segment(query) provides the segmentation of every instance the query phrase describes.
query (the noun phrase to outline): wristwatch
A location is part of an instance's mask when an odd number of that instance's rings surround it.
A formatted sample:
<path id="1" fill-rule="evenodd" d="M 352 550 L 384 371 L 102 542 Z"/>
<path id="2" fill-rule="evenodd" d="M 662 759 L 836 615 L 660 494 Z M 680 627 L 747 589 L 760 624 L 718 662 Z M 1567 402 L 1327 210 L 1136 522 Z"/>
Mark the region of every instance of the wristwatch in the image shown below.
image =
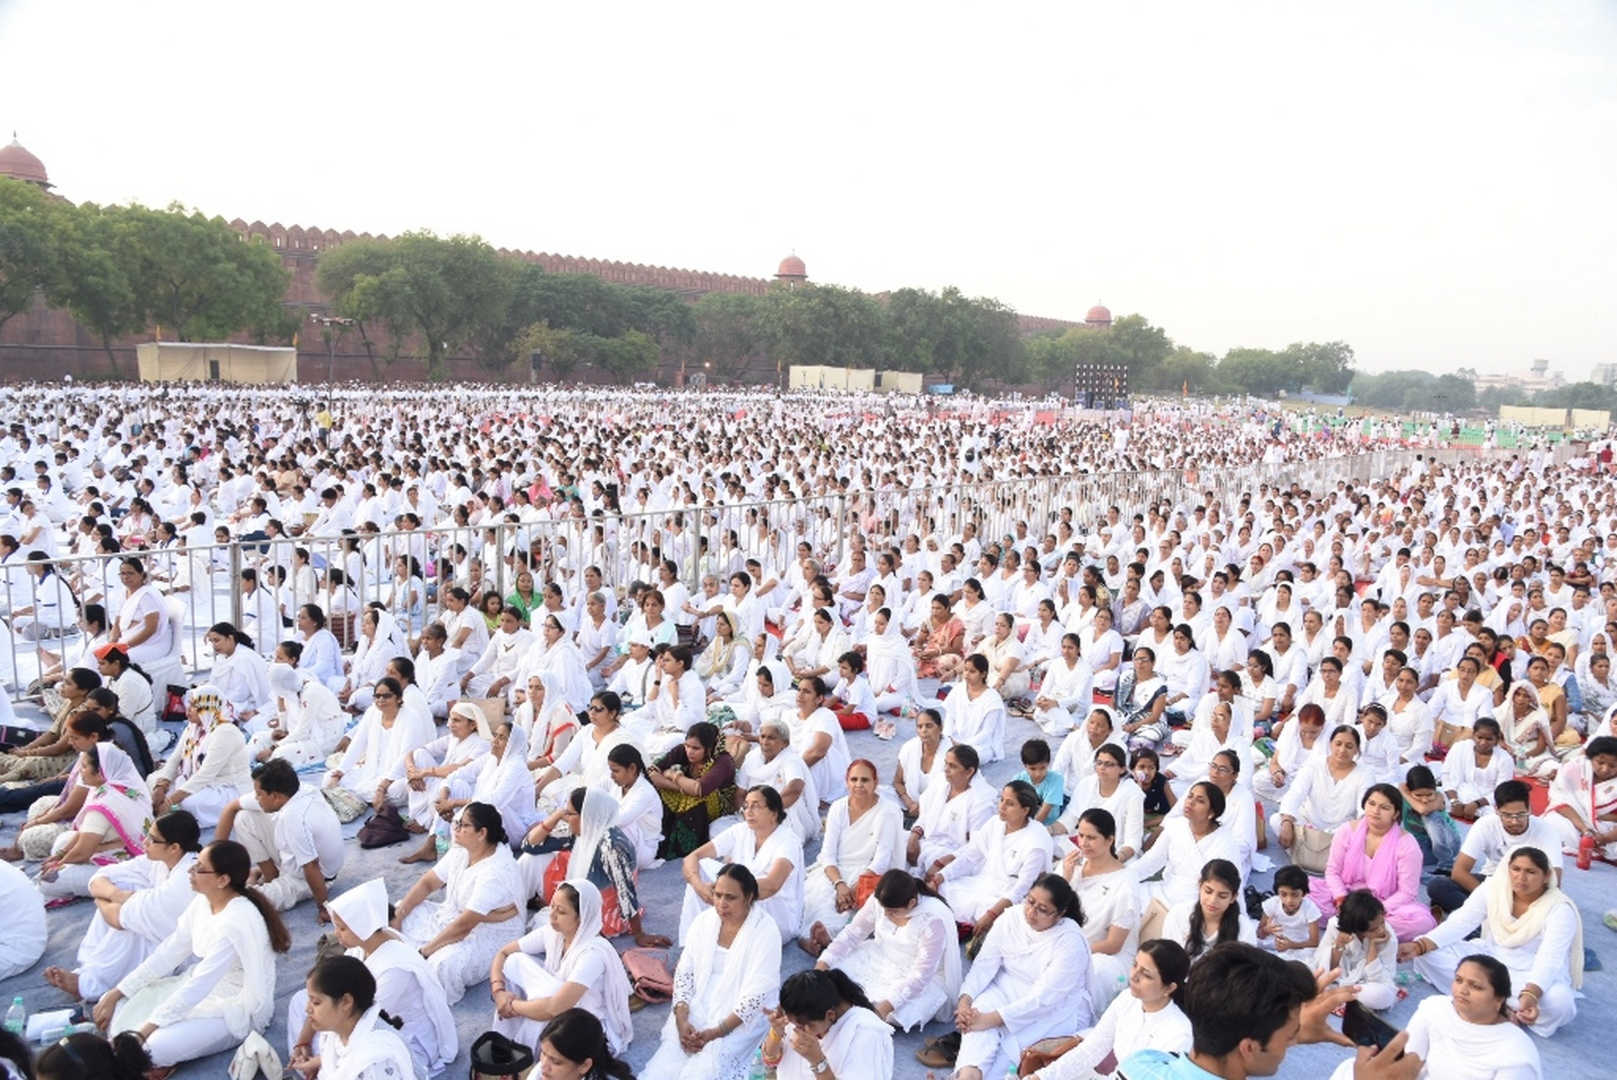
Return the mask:
<path id="1" fill-rule="evenodd" d="M 829 1068 L 829 1064 L 828 1059 L 822 1058 L 818 1063 L 813 1066 L 810 1071 L 816 1075 L 821 1075 L 827 1072 Z"/>

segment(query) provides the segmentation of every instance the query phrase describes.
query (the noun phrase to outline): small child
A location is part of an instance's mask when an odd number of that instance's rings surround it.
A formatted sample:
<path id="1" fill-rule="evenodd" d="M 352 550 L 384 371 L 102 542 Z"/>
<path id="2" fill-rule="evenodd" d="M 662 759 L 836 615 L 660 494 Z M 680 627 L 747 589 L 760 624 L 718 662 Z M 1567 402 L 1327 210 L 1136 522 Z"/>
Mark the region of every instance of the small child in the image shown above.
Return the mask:
<path id="1" fill-rule="evenodd" d="M 1160 831 L 1162 820 L 1175 804 L 1176 799 L 1167 780 L 1161 773 L 1159 756 L 1154 749 L 1143 747 L 1134 751 L 1130 761 L 1130 767 L 1136 782 L 1144 794 L 1144 824 L 1146 832 L 1146 847 L 1150 845 Z"/>
<path id="2" fill-rule="evenodd" d="M 1035 818 L 1040 824 L 1048 826 L 1060 812 L 1065 802 L 1064 779 L 1062 774 L 1051 769 L 1052 754 L 1049 744 L 1041 738 L 1033 738 L 1024 742 L 1021 748 L 1020 755 L 1024 768 L 1011 779 L 1025 781 L 1034 787 L 1041 799 L 1042 804 Z"/>
<path id="3" fill-rule="evenodd" d="M 1323 914 L 1309 895 L 1309 877 L 1300 867 L 1289 865 L 1277 869 L 1274 878 L 1276 893 L 1262 902 L 1262 915 L 1257 933 L 1260 945 L 1278 952 L 1316 949 L 1320 941 L 1319 920 Z"/>
<path id="4" fill-rule="evenodd" d="M 833 710 L 843 731 L 857 731 L 869 729 L 878 712 L 865 670 L 865 659 L 860 653 L 851 650 L 838 657 L 839 680 L 830 693 L 834 699 Z"/>
<path id="5" fill-rule="evenodd" d="M 1397 1001 L 1396 969 L 1398 940 L 1386 923 L 1384 905 L 1368 888 L 1350 891 L 1344 898 L 1336 915 L 1331 918 L 1315 954 L 1314 967 L 1318 971 L 1342 970 L 1333 986 L 1358 986 L 1357 1000 L 1367 1008 L 1376 1011 L 1386 1010 Z"/>

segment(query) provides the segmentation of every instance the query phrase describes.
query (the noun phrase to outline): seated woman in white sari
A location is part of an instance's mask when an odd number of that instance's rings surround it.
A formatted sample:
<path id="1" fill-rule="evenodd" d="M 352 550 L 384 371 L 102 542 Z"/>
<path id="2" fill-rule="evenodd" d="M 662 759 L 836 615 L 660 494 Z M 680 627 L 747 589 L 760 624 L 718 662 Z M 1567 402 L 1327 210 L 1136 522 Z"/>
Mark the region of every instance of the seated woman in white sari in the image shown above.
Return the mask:
<path id="1" fill-rule="evenodd" d="M 1252 785 L 1257 796 L 1270 801 L 1280 801 L 1305 765 L 1316 756 L 1322 756 L 1329 742 L 1320 740 L 1324 732 L 1325 716 L 1323 708 L 1314 702 L 1300 706 L 1291 721 L 1287 722 L 1274 742 L 1273 751 L 1265 761 L 1259 763 L 1253 774 Z"/>
<path id="2" fill-rule="evenodd" d="M 210 680 L 219 689 L 240 724 L 255 730 L 263 727 L 263 720 L 256 715 L 273 703 L 266 660 L 254 650 L 252 639 L 229 622 L 218 622 L 209 629 L 206 639 L 214 654 L 214 662 L 209 674 Z"/>
<path id="3" fill-rule="evenodd" d="M 246 884 L 252 861 L 243 845 L 225 840 L 205 847 L 189 868 L 194 897 L 170 934 L 132 971 L 101 997 L 94 1010 L 94 1021 L 110 1033 L 137 1031 L 156 1067 L 165 1067 L 234 1048 L 252 1032 L 261 1032 L 270 1022 L 274 1001 L 275 953 L 290 951 L 291 938 L 278 913 L 259 892 Z M 184 974 L 169 978 L 181 966 L 188 967 Z"/>
<path id="4" fill-rule="evenodd" d="M 1542 1073 L 1540 1056 L 1533 1039 L 1515 1021 L 1508 1003 L 1512 996 L 1512 977 L 1509 968 L 1486 952 L 1466 956 L 1457 967 L 1448 996 L 1432 996 L 1421 1001 L 1405 1029 L 1409 1036 L 1403 1051 L 1423 1063 L 1420 1075 L 1424 1080 L 1540 1080 Z M 1356 1061 L 1350 1057 L 1335 1069 L 1330 1080 L 1353 1080 Z"/>
<path id="5" fill-rule="evenodd" d="M 1095 752 L 1093 770 L 1072 793 L 1066 808 L 1058 819 L 1049 826 L 1049 832 L 1057 836 L 1076 832 L 1080 816 L 1090 809 L 1105 809 L 1115 823 L 1118 859 L 1127 862 L 1143 850 L 1144 794 L 1128 770 L 1125 751 L 1120 744 L 1106 743 Z"/>
<path id="6" fill-rule="evenodd" d="M 692 922 L 684 936 L 684 948 L 675 971 L 672 1010 L 663 1028 L 660 1046 L 640 1075 L 665 1080 L 742 1080 L 769 1026 L 768 1012 L 778 1000 L 782 938 L 777 923 L 759 904 L 759 883 L 745 866 L 732 863 L 721 867 L 710 889 L 712 900 Z"/>
<path id="7" fill-rule="evenodd" d="M 188 724 L 167 762 L 158 770 L 150 787 L 156 815 L 182 807 L 191 813 L 204 829 L 214 826 L 226 804 L 251 791 L 250 761 L 244 735 L 229 718 L 223 698 L 211 684 L 192 689 L 186 698 Z"/>
<path id="8" fill-rule="evenodd" d="M 953 745 L 943 754 L 944 770 L 943 782 L 932 786 L 921 800 L 921 811 L 907 838 L 906 857 L 909 865 L 916 867 L 923 876 L 940 871 L 943 858 L 959 852 L 974 834 L 995 816 L 996 792 L 981 775 L 977 752 L 969 745 Z"/>
<path id="9" fill-rule="evenodd" d="M 1169 907 L 1195 898 L 1199 894 L 1199 871 L 1211 858 L 1223 858 L 1235 863 L 1238 858 L 1237 846 L 1230 832 L 1221 827 L 1221 816 L 1227 811 L 1224 793 L 1210 781 L 1194 783 L 1181 802 L 1183 814 L 1166 820 L 1157 841 L 1131 867 L 1151 898 L 1146 917 L 1142 921 L 1142 935 L 1153 920 L 1152 911 L 1159 918 Z M 1158 873 L 1162 875 L 1160 882 L 1148 881 Z"/>
<path id="10" fill-rule="evenodd" d="M 1399 960 L 1413 959 L 1416 972 L 1438 989 L 1451 984 L 1463 959 L 1473 953 L 1488 953 L 1506 965 L 1516 994 L 1510 1006 L 1515 1019 L 1541 1037 L 1549 1037 L 1577 1015 L 1576 999 L 1583 982 L 1584 958 L 1582 924 L 1577 905 L 1556 886 L 1548 857 L 1537 847 L 1520 847 L 1510 855 L 1507 866 L 1490 875 L 1449 918 L 1425 934 L 1399 946 Z M 1468 933 L 1481 929 L 1480 942 L 1466 940 Z"/>
<path id="11" fill-rule="evenodd" d="M 1090 704 L 1093 674 L 1088 663 L 1080 654 L 1079 635 L 1066 633 L 1061 636 L 1060 655 L 1046 666 L 1044 677 L 1033 700 L 1033 718 L 1048 736 L 1064 736 L 1071 730 L 1080 711 Z"/>
<path id="12" fill-rule="evenodd" d="M 942 715 L 936 708 L 924 708 L 913 714 L 917 734 L 900 745 L 891 788 L 882 788 L 882 796 L 896 799 L 908 816 L 915 817 L 920 815 L 922 797 L 934 785 L 944 783 L 945 752 L 954 743 L 942 735 Z"/>
<path id="13" fill-rule="evenodd" d="M 602 897 L 590 882 L 574 880 L 559 884 L 546 910 L 549 921 L 499 949 L 492 962 L 490 981 L 495 1010 L 492 1029 L 526 1046 L 538 1048 L 547 1023 L 575 1005 L 603 1019 L 608 1045 L 614 1055 L 625 1052 L 634 1034 L 629 1007 L 630 986 L 621 958 L 601 932 Z"/>
<path id="14" fill-rule="evenodd" d="M 1617 859 L 1617 736 L 1601 734 L 1587 741 L 1581 754 L 1568 758 L 1550 785 L 1548 807 L 1551 822 L 1562 825 L 1571 845 L 1573 836 L 1590 838 L 1607 859 Z M 1612 721 L 1608 719 L 1601 730 L 1611 729 Z"/>
<path id="15" fill-rule="evenodd" d="M 876 766 L 865 758 L 851 762 L 846 774 L 847 795 L 832 804 L 827 814 L 824 839 L 816 863 L 805 872 L 803 913 L 797 936 L 802 949 L 816 956 L 831 943 L 833 935 L 847 925 L 858 905 L 856 897 L 862 879 L 871 874 L 870 883 L 904 860 L 902 814 L 895 802 L 879 798 Z"/>
<path id="16" fill-rule="evenodd" d="M 955 1012 L 956 1027 L 962 1035 L 954 1076 L 959 1080 L 981 1080 L 1000 1077 L 1016 1067 L 1022 1051 L 1045 1037 L 1073 1034 L 1091 1025 L 1093 1013 L 1088 992 L 1090 952 L 1082 930 L 1083 912 L 1073 888 L 1057 874 L 1046 874 L 1036 880 L 1022 901 L 995 922 L 962 985 Z"/>
<path id="17" fill-rule="evenodd" d="M 1121 989 L 1130 971 L 1127 966 L 1139 942 L 1139 928 L 1146 895 L 1131 869 L 1119 859 L 1116 848 L 1117 829 L 1113 815 L 1101 807 L 1084 810 L 1075 823 L 1077 847 L 1064 858 L 1061 871 L 1077 892 L 1085 913 L 1084 931 L 1091 950 L 1090 993 L 1094 1007 L 1104 1009 Z"/>
<path id="18" fill-rule="evenodd" d="M 404 770 L 408 751 L 427 744 L 436 736 L 429 712 L 403 707 L 403 686 L 397 679 L 390 676 L 378 681 L 373 692 L 374 701 L 354 730 L 347 749 L 325 779 L 324 788 L 340 787 L 378 810 L 385 802 L 402 807 L 407 803 L 409 791 Z"/>
<path id="19" fill-rule="evenodd" d="M 1244 737 L 1234 728 L 1234 707 L 1231 703 L 1220 701 L 1212 705 L 1207 725 L 1195 727 L 1190 736 L 1189 744 L 1179 756 L 1168 760 L 1163 774 L 1170 784 L 1176 797 L 1181 799 L 1190 784 L 1207 776 L 1214 757 L 1220 751 L 1228 750 L 1236 754 L 1243 761 L 1250 760 L 1251 742 L 1249 737 Z"/>
<path id="20" fill-rule="evenodd" d="M 797 931 L 802 919 L 804 886 L 802 842 L 795 830 L 785 826 L 786 813 L 777 791 L 763 785 L 747 791 L 742 801 L 742 823 L 732 826 L 684 857 L 682 869 L 686 884 L 680 920 L 679 942 L 683 945 L 696 918 L 714 902 L 714 877 L 724 864 L 740 864 L 756 879 L 758 909 L 775 922 L 782 940 L 789 940 Z"/>
<path id="21" fill-rule="evenodd" d="M 337 693 L 338 700 L 355 711 L 363 711 L 372 704 L 375 684 L 388 674 L 388 663 L 396 657 L 410 657 L 408 645 L 393 616 L 378 606 L 366 607 L 360 621 L 360 631 L 353 656 L 348 660 L 345 684 Z"/>
<path id="22" fill-rule="evenodd" d="M 573 740 L 579 735 L 579 722 L 576 714 L 564 697 L 564 683 L 559 673 L 545 669 L 530 677 L 525 701 L 512 714 L 513 723 L 524 732 L 528 765 L 531 770 L 546 768 L 559 758 L 564 757 Z M 557 805 L 570 789 L 561 788 L 550 790 L 550 797 Z"/>
<path id="23" fill-rule="evenodd" d="M 1119 992 L 1075 1047 L 1028 1075 L 1039 1080 L 1091 1080 L 1108 1055 L 1121 1062 L 1140 1050 L 1157 1050 L 1173 1054 L 1187 1054 L 1192 1046 L 1192 1026 L 1181 1008 L 1190 960 L 1181 947 L 1170 941 L 1157 939 L 1143 943 L 1132 955 L 1127 977 L 1127 994 Z"/>
<path id="24" fill-rule="evenodd" d="M 891 1076 L 894 1063 L 891 1028 L 876 1011 L 865 989 L 839 970 L 814 970 L 794 973 L 781 985 L 778 1011 L 772 1015 L 772 1023 L 785 1030 L 783 1054 L 775 1073 L 779 1080 L 815 1080 L 820 1077 Z"/>
<path id="25" fill-rule="evenodd" d="M 975 831 L 964 848 L 938 860 L 939 869 L 928 874 L 927 881 L 951 907 L 958 921 L 976 924 L 978 935 L 986 932 L 1000 916 L 1019 905 L 1039 876 L 1048 870 L 1052 856 L 1051 834 L 1033 818 L 1042 804 L 1037 791 L 1025 781 L 1013 781 L 1001 788 L 997 816 Z"/>
<path id="26" fill-rule="evenodd" d="M 972 745 L 985 765 L 999 760 L 1004 756 L 1005 727 L 1005 706 L 1000 694 L 988 686 L 989 662 L 979 652 L 966 657 L 962 670 L 962 681 L 953 687 L 943 702 L 944 730 L 957 744 Z"/>
<path id="27" fill-rule="evenodd" d="M 102 867 L 144 855 L 144 839 L 151 822 L 151 796 L 144 779 L 126 753 L 110 742 L 96 744 L 82 753 L 77 783 L 86 790 L 85 798 L 69 829 L 55 838 L 50 856 L 42 863 L 36 880 L 42 895 L 49 899 L 88 896 L 89 881 Z"/>
<path id="28" fill-rule="evenodd" d="M 519 925 L 523 902 L 521 880 L 496 808 L 487 803 L 471 802 L 460 809 L 453 828 L 454 843 L 448 854 L 422 876 L 399 903 L 390 925 L 422 952 L 453 1006 L 468 988 L 486 978 L 493 955 Z M 441 889 L 446 893 L 443 902 L 431 902 L 426 899 Z"/>
<path id="29" fill-rule="evenodd" d="M 1092 707 L 1082 725 L 1067 734 L 1057 749 L 1052 766 L 1064 778 L 1064 791 L 1075 792 L 1093 772 L 1094 754 L 1107 743 L 1122 745 L 1126 738 L 1117 725 L 1114 712 L 1109 706 L 1098 705 Z"/>
<path id="30" fill-rule="evenodd" d="M 556 756 L 534 755 L 530 746 L 529 769 L 536 774 L 534 783 L 540 813 L 549 813 L 559 806 L 563 796 L 579 785 L 609 790 L 612 784 L 608 760 L 611 751 L 622 745 L 634 745 L 633 735 L 623 723 L 623 701 L 614 691 L 604 690 L 593 694 L 586 708 L 590 722 L 567 741 L 564 749 Z"/>
<path id="31" fill-rule="evenodd" d="M 871 895 L 818 959 L 816 970 L 839 969 L 865 989 L 878 1016 L 904 1031 L 934 1020 L 948 1020 L 959 991 L 962 971 L 953 914 L 945 903 L 918 879 L 900 868 L 884 872 Z"/>
<path id="32" fill-rule="evenodd" d="M 756 738 L 757 749 L 742 759 L 735 779 L 738 789 L 745 790 L 760 786 L 770 786 L 779 793 L 788 815 L 788 822 L 806 844 L 820 835 L 819 798 L 810 769 L 791 744 L 792 732 L 790 725 L 779 716 L 769 716 L 760 721 Z M 717 818 L 710 827 L 710 834 L 715 835 L 741 820 L 738 813 Z"/>
<path id="33" fill-rule="evenodd" d="M 97 907 L 78 946 L 76 970 L 68 971 L 56 966 L 47 967 L 42 974 L 46 981 L 77 999 L 97 1000 L 148 956 L 154 947 L 171 933 L 193 896 L 188 871 L 200 848 L 198 823 L 183 809 L 159 817 L 146 831 L 143 856 L 101 868 L 89 881 L 87 892 Z"/>
<path id="34" fill-rule="evenodd" d="M 266 710 L 267 726 L 248 740 L 250 757 L 259 763 L 277 757 L 291 761 L 296 768 L 325 761 L 334 751 L 344 734 L 349 718 L 333 693 L 312 675 L 296 668 L 296 658 L 287 647 L 296 643 L 283 643 L 277 646 L 276 661 L 268 667 L 268 680 L 274 696 L 271 709 Z"/>
<path id="35" fill-rule="evenodd" d="M 352 956 L 337 955 L 318 960 L 306 981 L 306 1013 L 308 1023 L 315 1033 L 311 1055 L 293 1058 L 292 1066 L 306 1075 L 316 1073 L 324 1080 L 407 1080 L 416 1074 L 411 1052 L 398 1030 L 402 1021 L 377 1005 L 377 980 L 365 964 Z"/>
<path id="36" fill-rule="evenodd" d="M 409 831 L 427 834 L 423 844 L 406 861 L 436 861 L 437 826 L 443 820 L 439 800 L 443 796 L 445 809 L 449 800 L 457 798 L 470 801 L 475 776 L 492 744 L 492 732 L 482 709 L 467 701 L 452 706 L 448 719 L 448 733 L 409 753 L 405 768 L 407 795 L 406 826 Z"/>
<path id="37" fill-rule="evenodd" d="M 890 608 L 883 607 L 872 616 L 870 630 L 864 639 L 867 678 L 878 712 L 902 712 L 917 705 L 922 699 L 916 675 L 914 658 L 908 642 L 904 637 Z"/>
<path id="38" fill-rule="evenodd" d="M 388 898 L 384 881 L 378 877 L 349 890 L 329 903 L 335 936 L 348 956 L 362 961 L 376 981 L 375 1004 L 403 1022 L 399 1033 L 409 1050 L 417 1080 L 439 1073 L 457 1055 L 458 1039 L 454 1019 L 444 991 L 424 957 L 388 925 Z M 315 1031 L 308 1018 L 308 993 L 300 989 L 290 997 L 287 1020 L 289 1059 L 294 1060 L 315 1053 Z"/>

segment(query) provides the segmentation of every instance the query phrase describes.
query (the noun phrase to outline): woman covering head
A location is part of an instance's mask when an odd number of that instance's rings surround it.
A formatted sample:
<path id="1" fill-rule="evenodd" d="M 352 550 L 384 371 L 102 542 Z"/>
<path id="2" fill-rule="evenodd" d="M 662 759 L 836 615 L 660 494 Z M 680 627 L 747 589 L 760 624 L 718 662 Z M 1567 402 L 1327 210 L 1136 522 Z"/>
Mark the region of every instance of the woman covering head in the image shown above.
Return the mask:
<path id="1" fill-rule="evenodd" d="M 601 1017 L 612 1053 L 624 1053 L 634 1034 L 628 1005 L 631 988 L 620 957 L 602 933 L 602 896 L 589 881 L 568 881 L 557 888 L 548 907 L 549 920 L 501 949 L 494 958 L 490 979 L 495 1003 L 494 1029 L 527 1045 L 537 1045 L 549 1021 L 575 1005 Z"/>

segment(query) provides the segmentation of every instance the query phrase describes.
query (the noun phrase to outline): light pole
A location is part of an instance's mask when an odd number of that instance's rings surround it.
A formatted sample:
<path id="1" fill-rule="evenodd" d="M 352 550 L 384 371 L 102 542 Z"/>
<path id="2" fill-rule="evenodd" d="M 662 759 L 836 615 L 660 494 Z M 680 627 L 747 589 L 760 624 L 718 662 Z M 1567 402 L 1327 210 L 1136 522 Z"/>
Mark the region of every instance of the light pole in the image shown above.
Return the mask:
<path id="1" fill-rule="evenodd" d="M 357 324 L 357 319 L 326 315 L 310 312 L 309 323 L 321 325 L 328 352 L 327 380 L 328 392 L 327 411 L 331 411 L 333 396 L 334 364 L 334 347 L 335 335 L 332 327 L 351 327 Z"/>

